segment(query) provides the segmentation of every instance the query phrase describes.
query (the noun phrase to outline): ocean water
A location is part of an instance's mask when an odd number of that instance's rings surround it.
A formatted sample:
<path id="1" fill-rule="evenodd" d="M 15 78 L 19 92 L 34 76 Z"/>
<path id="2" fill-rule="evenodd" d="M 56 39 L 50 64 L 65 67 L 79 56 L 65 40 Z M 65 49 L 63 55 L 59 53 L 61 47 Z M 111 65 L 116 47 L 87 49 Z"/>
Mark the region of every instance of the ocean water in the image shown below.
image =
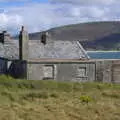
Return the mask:
<path id="1" fill-rule="evenodd" d="M 87 52 L 90 57 L 90 58 L 95 59 L 120 59 L 120 52 L 114 51 L 116 52 L 110 52 L 112 51 L 108 52 L 103 52 L 105 51 L 101 52 L 95 52 L 97 51 L 93 52 L 95 51 L 89 51 Z"/>

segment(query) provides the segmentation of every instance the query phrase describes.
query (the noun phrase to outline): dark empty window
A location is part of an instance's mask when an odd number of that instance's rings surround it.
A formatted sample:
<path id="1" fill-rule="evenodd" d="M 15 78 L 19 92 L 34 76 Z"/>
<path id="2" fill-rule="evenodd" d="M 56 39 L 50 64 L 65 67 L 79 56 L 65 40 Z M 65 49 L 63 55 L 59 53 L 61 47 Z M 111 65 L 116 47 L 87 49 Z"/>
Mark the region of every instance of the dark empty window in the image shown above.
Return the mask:
<path id="1" fill-rule="evenodd" d="M 3 43 L 4 43 L 4 34 L 2 33 L 0 33 L 0 42 Z"/>
<path id="2" fill-rule="evenodd" d="M 41 44 L 42 42 L 45 46 L 46 42 L 46 33 L 42 33 L 41 38 Z"/>

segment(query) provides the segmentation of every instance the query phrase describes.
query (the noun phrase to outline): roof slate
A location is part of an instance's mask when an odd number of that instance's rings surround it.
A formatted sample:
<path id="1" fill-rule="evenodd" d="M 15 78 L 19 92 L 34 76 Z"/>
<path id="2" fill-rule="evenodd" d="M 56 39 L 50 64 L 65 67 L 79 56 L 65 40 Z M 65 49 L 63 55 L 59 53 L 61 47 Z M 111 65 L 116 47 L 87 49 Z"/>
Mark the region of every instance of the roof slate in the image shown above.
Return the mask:
<path id="1" fill-rule="evenodd" d="M 51 58 L 56 59 L 81 59 L 88 58 L 88 57 L 85 52 L 83 48 L 82 48 L 83 50 L 80 49 L 80 47 L 83 47 L 78 45 L 77 46 L 76 42 L 72 41 L 74 42 L 64 41 L 66 42 L 62 41 L 57 41 L 53 43 L 50 43 L 46 45 L 44 45 L 39 41 L 41 40 L 29 40 L 29 55 L 28 59 L 38 59 L 42 58 L 49 59 Z M 0 57 L 7 58 L 5 59 L 18 60 L 19 58 L 19 41 L 17 40 L 9 40 L 11 41 L 6 41 L 4 44 L 0 43 Z"/>

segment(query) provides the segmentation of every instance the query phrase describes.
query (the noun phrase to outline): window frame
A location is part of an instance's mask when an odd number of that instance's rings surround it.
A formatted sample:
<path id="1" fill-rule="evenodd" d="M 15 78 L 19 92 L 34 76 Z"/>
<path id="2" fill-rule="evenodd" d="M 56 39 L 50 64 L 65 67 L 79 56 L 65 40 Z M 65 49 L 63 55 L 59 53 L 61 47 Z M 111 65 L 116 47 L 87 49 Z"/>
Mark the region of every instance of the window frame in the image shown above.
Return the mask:
<path id="1" fill-rule="evenodd" d="M 54 65 L 44 65 L 43 72 L 44 76 L 43 74 L 43 80 L 54 80 L 54 76 L 55 74 L 54 71 L 55 73 L 55 69 Z M 52 71 L 52 77 L 46 77 L 44 73 L 44 68 L 46 67 L 51 67 L 52 69 L 51 73 Z"/>
<path id="2" fill-rule="evenodd" d="M 87 68 L 86 67 L 78 67 L 78 69 L 77 69 L 77 78 L 86 78 L 86 77 L 89 77 L 87 76 Z M 80 72 L 80 68 L 81 70 L 84 70 L 84 74 L 83 74 L 83 71 L 82 71 L 82 73 Z M 81 74 L 80 74 L 81 73 Z"/>

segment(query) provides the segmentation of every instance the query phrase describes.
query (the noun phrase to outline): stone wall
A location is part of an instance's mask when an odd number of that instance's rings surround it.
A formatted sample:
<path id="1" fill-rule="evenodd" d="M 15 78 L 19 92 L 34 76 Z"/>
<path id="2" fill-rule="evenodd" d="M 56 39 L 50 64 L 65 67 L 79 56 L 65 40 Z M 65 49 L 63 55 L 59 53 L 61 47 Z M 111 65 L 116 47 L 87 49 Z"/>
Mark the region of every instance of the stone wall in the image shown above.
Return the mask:
<path id="1" fill-rule="evenodd" d="M 15 78 L 18 78 L 27 79 L 27 62 L 25 61 L 15 60 L 11 60 L 3 58 L 0 58 L 0 75 L 9 75 Z"/>
<path id="2" fill-rule="evenodd" d="M 32 80 L 48 80 L 67 81 L 76 81 L 81 82 L 94 81 L 103 82 L 116 83 L 120 83 L 120 60 L 79 60 L 66 60 L 65 63 L 63 59 L 63 61 L 58 61 L 54 60 L 48 61 L 50 60 L 45 61 L 43 60 L 42 62 L 38 60 L 32 62 L 32 59 L 31 61 L 9 60 L 1 58 L 0 59 L 0 75 L 3 74 L 8 74 L 12 76 L 12 77 L 25 79 Z"/>
<path id="3" fill-rule="evenodd" d="M 19 35 L 19 59 L 22 60 L 27 60 L 28 59 L 29 47 L 28 42 L 29 44 L 29 37 L 28 32 L 24 30 L 24 26 L 23 25 Z"/>
<path id="4" fill-rule="evenodd" d="M 8 61 L 9 66 L 8 67 L 8 74 L 15 78 L 27 79 L 27 62 L 25 61 L 16 60 L 14 61 Z M 10 63 L 10 64 L 9 65 L 9 63 Z"/>
<path id="5" fill-rule="evenodd" d="M 120 60 L 84 60 L 86 61 L 72 62 L 48 62 L 50 61 L 46 62 L 28 62 L 27 69 L 27 78 L 31 80 L 46 80 L 51 79 L 49 80 L 66 81 L 72 81 L 85 82 L 90 81 L 107 82 L 112 83 L 110 82 L 116 83 L 120 83 Z"/>
<path id="6" fill-rule="evenodd" d="M 6 58 L 6 59 L 17 60 L 21 60 L 34 59 L 44 58 L 48 59 L 52 58 L 57 59 L 89 59 L 89 57 L 84 49 L 80 43 L 79 40 L 64 40 L 66 41 L 60 40 L 52 40 L 50 36 L 46 37 L 43 34 L 43 41 L 41 38 L 38 40 L 29 40 L 29 38 L 28 34 L 26 30 L 25 31 L 23 26 L 22 29 L 20 32 L 19 37 L 19 41 L 17 40 L 13 40 L 7 32 L 4 32 L 0 34 L 0 56 Z"/>
<path id="7" fill-rule="evenodd" d="M 7 69 L 8 71 L 7 66 L 7 60 L 5 59 L 0 58 L 0 75 L 5 74 L 7 74 Z"/>
<path id="8" fill-rule="evenodd" d="M 112 83 L 110 82 L 115 83 L 120 83 L 120 60 L 98 60 L 100 61 L 96 61 L 96 80 L 102 82 L 106 82 L 109 83 L 107 82 Z"/>
<path id="9" fill-rule="evenodd" d="M 43 58 L 50 59 L 48 58 L 61 59 L 79 59 L 84 58 L 88 59 L 88 57 L 85 53 L 80 47 L 81 47 L 83 46 L 79 46 L 78 42 L 76 41 L 64 41 L 60 40 L 56 41 L 48 40 L 47 39 L 46 44 L 44 44 L 41 42 L 37 40 L 36 40 L 31 41 L 30 39 L 29 44 L 29 59 L 34 58 L 34 59 L 39 58 Z"/>
<path id="10" fill-rule="evenodd" d="M 60 81 L 85 81 L 83 82 L 90 81 L 95 81 L 95 64 L 93 62 L 85 63 L 77 63 L 73 62 L 67 63 L 63 62 L 53 63 L 45 62 L 47 63 L 28 63 L 27 68 L 28 66 L 28 73 L 27 75 L 28 79 L 33 80 L 46 80 L 48 79 Z"/>
<path id="11" fill-rule="evenodd" d="M 112 65 L 110 70 L 111 70 L 112 75 L 111 76 L 111 81 L 115 83 L 120 83 L 120 60 L 116 61 L 112 61 Z"/>
<path id="12" fill-rule="evenodd" d="M 96 62 L 96 80 L 100 82 L 111 82 L 112 80 L 112 60 L 99 60 L 97 61 Z"/>
<path id="13" fill-rule="evenodd" d="M 7 59 L 13 59 L 11 60 L 15 59 L 13 60 L 18 59 L 19 59 L 19 50 L 18 41 L 16 40 L 11 39 L 11 38 L 7 32 L 5 36 L 5 32 L 4 34 L 2 33 L 0 33 L 4 36 L 1 38 L 0 39 L 1 39 L 0 42 L 0 57 Z M 2 41 L 3 39 L 3 43 Z"/>

